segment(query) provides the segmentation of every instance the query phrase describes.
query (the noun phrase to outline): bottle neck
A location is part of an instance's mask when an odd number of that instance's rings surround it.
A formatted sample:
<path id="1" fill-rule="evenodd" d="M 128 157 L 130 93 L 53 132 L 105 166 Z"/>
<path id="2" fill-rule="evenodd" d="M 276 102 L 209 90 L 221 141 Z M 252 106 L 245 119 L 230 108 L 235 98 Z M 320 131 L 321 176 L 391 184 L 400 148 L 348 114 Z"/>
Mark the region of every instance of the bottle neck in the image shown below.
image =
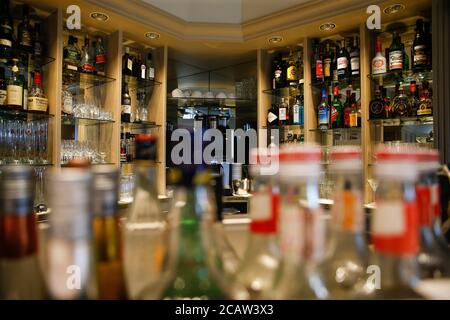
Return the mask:
<path id="1" fill-rule="evenodd" d="M 156 167 L 152 165 L 152 161 L 137 161 L 136 166 L 136 187 L 148 191 L 152 194 L 157 198 L 157 194 L 156 171 Z"/>

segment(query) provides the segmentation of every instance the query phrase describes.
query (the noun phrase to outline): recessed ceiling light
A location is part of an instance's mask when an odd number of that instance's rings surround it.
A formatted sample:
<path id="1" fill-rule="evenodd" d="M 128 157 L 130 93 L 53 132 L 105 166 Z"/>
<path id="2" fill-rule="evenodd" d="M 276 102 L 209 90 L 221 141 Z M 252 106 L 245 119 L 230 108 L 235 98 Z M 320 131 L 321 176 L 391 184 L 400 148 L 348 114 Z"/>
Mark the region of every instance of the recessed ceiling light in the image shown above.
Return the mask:
<path id="1" fill-rule="evenodd" d="M 394 14 L 399 12 L 405 9 L 405 5 L 401 4 L 394 4 L 387 7 L 382 11 L 387 14 Z"/>
<path id="2" fill-rule="evenodd" d="M 102 21 L 103 22 L 108 20 L 109 18 L 110 17 L 106 14 L 101 12 L 91 12 L 90 15 L 90 17 L 98 21 Z"/>
<path id="3" fill-rule="evenodd" d="M 156 32 L 146 32 L 145 34 L 145 38 L 146 37 L 153 40 L 160 38 L 160 34 Z"/>
<path id="4" fill-rule="evenodd" d="M 280 36 L 274 36 L 270 38 L 269 37 L 268 42 L 273 44 L 275 43 L 279 43 L 283 41 L 283 38 Z"/>
<path id="5" fill-rule="evenodd" d="M 336 28 L 336 24 L 334 23 L 329 22 L 327 23 L 321 24 L 319 28 L 320 28 L 320 30 L 324 31 L 328 31 L 332 30 Z"/>

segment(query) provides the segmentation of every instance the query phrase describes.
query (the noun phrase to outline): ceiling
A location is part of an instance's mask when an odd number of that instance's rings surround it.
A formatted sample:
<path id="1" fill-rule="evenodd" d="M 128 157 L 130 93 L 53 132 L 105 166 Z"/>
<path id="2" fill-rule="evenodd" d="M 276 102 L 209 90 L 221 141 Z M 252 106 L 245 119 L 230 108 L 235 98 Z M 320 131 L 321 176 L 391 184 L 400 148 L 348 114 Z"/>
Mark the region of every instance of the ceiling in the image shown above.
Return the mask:
<path id="1" fill-rule="evenodd" d="M 254 19 L 269 15 L 282 10 L 308 2 L 313 0 L 222 0 L 142 0 L 142 1 L 188 22 L 224 23 L 239 24 Z"/>
<path id="2" fill-rule="evenodd" d="M 392 15 L 381 14 L 382 24 L 386 24 L 409 17 L 426 14 L 431 6 L 431 0 L 342 0 L 336 1 L 326 0 L 162 0 L 83 0 L 23 0 L 50 13 L 56 8 L 61 8 L 64 14 L 68 5 L 76 4 L 81 7 L 82 24 L 108 32 L 113 32 L 121 28 L 126 38 L 154 47 L 166 45 L 169 49 L 170 58 L 209 68 L 214 68 L 256 58 L 256 49 L 273 49 L 302 44 L 304 37 L 326 37 L 358 30 L 365 22 L 368 16 L 366 9 L 369 4 L 378 4 L 383 10 L 388 4 L 401 3 L 405 5 L 405 10 Z M 208 12 L 203 12 L 203 19 L 217 15 L 209 13 L 219 11 L 230 17 L 231 13 L 225 14 L 226 9 L 214 9 L 216 5 L 227 3 L 231 4 L 240 3 L 241 11 L 240 17 L 242 23 L 208 22 L 191 22 L 179 17 L 186 13 L 169 13 L 155 5 L 159 5 L 180 2 L 192 3 L 208 3 Z M 89 12 L 100 11 L 109 15 L 109 21 L 99 22 L 89 18 Z M 332 31 L 320 31 L 319 25 L 326 22 L 334 22 L 337 27 Z M 161 37 L 156 40 L 150 40 L 143 35 L 150 30 L 160 33 Z M 281 36 L 284 40 L 278 44 L 269 44 L 268 38 L 275 35 Z"/>

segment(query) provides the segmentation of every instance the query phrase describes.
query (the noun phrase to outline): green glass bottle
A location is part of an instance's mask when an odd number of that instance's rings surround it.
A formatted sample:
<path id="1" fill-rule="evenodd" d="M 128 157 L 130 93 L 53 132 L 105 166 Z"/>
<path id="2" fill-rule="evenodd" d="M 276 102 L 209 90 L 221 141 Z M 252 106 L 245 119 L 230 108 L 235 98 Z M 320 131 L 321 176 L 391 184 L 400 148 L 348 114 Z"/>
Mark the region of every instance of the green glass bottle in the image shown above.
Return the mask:
<path id="1" fill-rule="evenodd" d="M 194 176 L 195 186 L 185 186 L 178 189 L 177 202 L 180 212 L 180 219 L 178 227 L 179 237 L 175 271 L 173 279 L 168 284 L 164 292 L 161 297 L 163 299 L 208 299 L 217 300 L 226 298 L 221 287 L 215 278 L 207 263 L 207 256 L 202 240 L 205 226 L 202 222 L 203 217 L 214 205 L 214 201 L 212 197 L 212 190 L 208 189 L 208 184 L 211 178 L 209 174 L 203 173 Z"/>
<path id="2" fill-rule="evenodd" d="M 334 88 L 334 100 L 332 101 L 331 110 L 331 122 L 332 128 L 340 128 L 342 122 L 341 118 L 343 115 L 343 107 L 341 102 L 339 98 L 339 90 L 337 84 Z"/>

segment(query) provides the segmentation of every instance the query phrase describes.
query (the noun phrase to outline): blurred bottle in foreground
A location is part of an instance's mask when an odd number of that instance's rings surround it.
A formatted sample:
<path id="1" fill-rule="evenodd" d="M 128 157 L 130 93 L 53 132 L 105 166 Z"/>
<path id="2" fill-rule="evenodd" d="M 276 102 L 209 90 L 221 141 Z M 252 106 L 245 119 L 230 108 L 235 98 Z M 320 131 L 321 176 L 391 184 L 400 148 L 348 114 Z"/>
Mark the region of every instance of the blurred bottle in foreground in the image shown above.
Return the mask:
<path id="1" fill-rule="evenodd" d="M 77 168 L 65 168 L 61 170 L 56 169 L 48 172 L 45 177 L 46 191 L 46 197 L 52 211 L 49 217 L 49 225 L 47 245 L 47 283 L 51 297 L 55 299 L 91 299 L 96 297 L 95 278 L 93 253 L 91 244 L 92 238 L 92 173 L 81 165 Z"/>
<path id="2" fill-rule="evenodd" d="M 281 264 L 278 270 L 275 285 L 269 297 L 277 299 L 327 299 L 329 294 L 324 282 L 324 275 L 321 270 L 325 255 L 325 222 L 323 212 L 319 203 L 319 192 L 318 183 L 320 175 L 320 161 L 322 156 L 320 147 L 313 145 L 298 146 L 280 149 L 280 174 L 281 196 L 279 232 L 282 257 Z"/>
<path id="3" fill-rule="evenodd" d="M 18 166 L 2 167 L 2 173 L 0 181 L 0 299 L 43 299 L 47 296 L 44 279 L 40 267 L 37 254 L 38 248 L 36 216 L 33 211 L 34 187 L 34 170 L 30 167 Z"/>
<path id="4" fill-rule="evenodd" d="M 165 289 L 161 295 L 161 299 L 211 299 L 213 300 L 222 299 L 226 297 L 223 291 L 224 285 L 220 280 L 220 274 L 215 274 L 211 264 L 210 257 L 207 246 L 212 244 L 206 242 L 208 239 L 208 226 L 205 219 L 216 214 L 216 210 L 213 190 L 210 188 L 211 178 L 209 171 L 201 170 L 192 175 L 192 172 L 183 172 L 183 185 L 177 188 L 175 199 L 176 198 L 175 209 L 179 211 L 179 220 L 178 224 L 174 226 L 172 232 L 178 233 L 178 238 L 175 245 L 171 248 L 176 250 L 176 256 L 173 264 L 170 268 L 168 275 L 171 279 L 164 285 Z M 189 175 L 192 179 L 187 178 Z"/>
<path id="5" fill-rule="evenodd" d="M 113 168 L 100 166 L 94 170 L 94 179 L 93 220 L 94 244 L 96 259 L 96 264 L 98 291 L 98 295 L 99 299 L 126 299 L 127 295 L 123 271 L 121 230 L 119 226 L 118 205 L 118 190 L 119 174 L 117 169 Z"/>
<path id="6" fill-rule="evenodd" d="M 335 177 L 336 191 L 334 195 L 334 204 L 332 208 L 332 215 L 330 249 L 331 255 L 327 260 L 325 266 L 326 286 L 330 292 L 331 299 L 351 299 L 365 286 L 368 254 L 365 238 L 365 222 L 363 210 L 361 148 L 354 146 L 338 146 L 331 150 L 331 169 Z"/>
<path id="7" fill-rule="evenodd" d="M 263 170 L 264 164 L 273 164 L 278 161 L 278 151 L 274 149 L 259 148 L 251 150 L 251 163 L 250 170 L 251 174 L 254 178 L 254 192 L 249 202 L 249 214 L 251 219 L 250 230 L 250 234 L 247 248 L 241 263 L 237 271 L 235 281 L 245 289 L 241 292 L 236 292 L 234 298 L 237 299 L 261 299 L 273 290 L 275 276 L 279 266 L 280 255 L 278 243 L 277 230 L 279 203 L 279 190 L 274 182 L 275 175 L 264 175 Z"/>
<path id="8" fill-rule="evenodd" d="M 369 284 L 373 285 L 373 290 L 367 297 L 378 299 L 418 299 L 423 298 L 413 290 L 419 279 L 417 256 L 419 249 L 419 220 L 415 187 L 418 176 L 418 171 L 415 151 L 408 147 L 401 148 L 384 146 L 379 148 L 376 154 L 377 162 L 375 169 L 375 174 L 379 181 L 379 186 L 377 190 L 377 206 L 371 221 L 372 241 L 375 252 L 371 265 L 379 270 L 380 280 L 378 284 L 376 278 Z"/>
<path id="9" fill-rule="evenodd" d="M 418 256 L 418 260 L 421 278 L 438 278 L 450 276 L 450 250 L 441 245 L 439 239 L 434 236 L 432 227 L 436 214 L 436 204 L 439 208 L 439 202 L 437 194 L 437 172 L 439 168 L 438 154 L 435 150 L 423 149 L 417 151 L 419 174 L 419 179 L 416 188 L 418 207 L 419 211 L 420 233 L 420 248 Z"/>
<path id="10" fill-rule="evenodd" d="M 130 299 L 154 299 L 158 298 L 156 290 L 149 290 L 159 279 L 166 254 L 164 240 L 166 229 L 166 219 L 160 207 L 157 188 L 156 169 L 157 138 L 149 134 L 140 134 L 135 137 L 135 148 L 136 156 L 133 163 L 134 167 L 135 181 L 134 200 L 123 224 L 124 248 L 124 259 L 125 273 Z"/>

